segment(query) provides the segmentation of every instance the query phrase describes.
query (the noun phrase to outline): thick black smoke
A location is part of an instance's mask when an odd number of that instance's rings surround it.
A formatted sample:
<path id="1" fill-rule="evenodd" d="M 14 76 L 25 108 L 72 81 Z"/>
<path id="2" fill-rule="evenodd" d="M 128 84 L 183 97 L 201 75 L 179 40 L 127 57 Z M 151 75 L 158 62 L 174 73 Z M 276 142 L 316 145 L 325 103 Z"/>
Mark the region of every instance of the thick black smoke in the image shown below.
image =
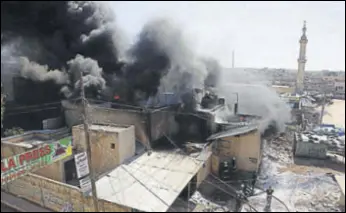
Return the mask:
<path id="1" fill-rule="evenodd" d="M 204 82 L 205 86 L 208 87 L 216 87 L 218 84 L 220 80 L 221 72 L 222 69 L 220 65 L 216 60 L 210 59 L 204 59 L 204 63 L 206 64 L 206 67 L 208 71 L 208 74 Z"/>
<path id="2" fill-rule="evenodd" d="M 121 42 L 113 14 L 108 8 L 98 2 L 70 1 L 1 1 L 1 38 L 2 58 L 11 58 L 11 64 L 3 65 L 10 60 L 2 60 L 2 67 L 6 67 L 6 71 L 2 69 L 2 81 L 8 81 L 12 79 L 3 79 L 3 72 L 14 72 L 13 70 L 20 69 L 19 74 L 23 77 L 36 81 L 52 81 L 61 86 L 63 95 L 68 98 L 76 96 L 79 74 L 83 73 L 83 80 L 86 87 L 92 91 L 94 97 L 108 100 L 112 100 L 115 95 L 120 95 L 129 102 L 146 99 L 150 96 L 154 96 L 159 92 L 169 91 L 183 94 L 196 87 L 213 86 L 217 83 L 220 67 L 215 61 L 207 60 L 202 60 L 196 57 L 186 44 L 179 28 L 164 20 L 153 21 L 144 26 L 134 46 L 129 49 L 127 60 L 122 62 L 119 57 L 120 51 L 117 45 Z M 12 51 L 2 51 L 10 48 Z M 10 69 L 11 65 L 17 69 Z"/>
<path id="3" fill-rule="evenodd" d="M 92 58 L 97 61 L 103 69 L 111 72 L 119 70 L 118 55 L 115 43 L 116 28 L 112 14 L 100 5 L 93 2 L 51 1 L 1 1 L 1 32 L 5 42 L 18 38 L 22 38 L 25 42 L 25 46 L 20 49 L 21 53 L 31 61 L 48 65 L 50 69 L 59 69 L 66 64 L 67 61 L 79 54 Z"/>
<path id="4" fill-rule="evenodd" d="M 7 52 L 11 54 L 11 64 L 6 66 L 2 64 L 9 63 L 9 60 L 1 60 L 2 66 L 8 69 L 2 71 L 2 81 L 10 80 L 12 79 L 3 79 L 3 73 L 8 72 L 16 72 L 19 66 L 19 72 L 21 76 L 38 82 L 51 81 L 63 86 L 63 92 L 68 98 L 74 93 L 75 85 L 80 71 L 84 76 L 83 80 L 87 88 L 94 87 L 94 90 L 102 91 L 105 87 L 104 75 L 117 73 L 120 74 L 122 63 L 119 62 L 118 52 L 116 43 L 117 39 L 117 31 L 114 18 L 111 11 L 109 11 L 99 3 L 91 2 L 57 1 L 1 1 L 1 9 L 2 59 L 9 58 Z M 2 50 L 12 48 L 11 52 Z M 13 43 L 17 44 L 14 48 Z M 67 72 L 63 71 L 67 68 Z"/>

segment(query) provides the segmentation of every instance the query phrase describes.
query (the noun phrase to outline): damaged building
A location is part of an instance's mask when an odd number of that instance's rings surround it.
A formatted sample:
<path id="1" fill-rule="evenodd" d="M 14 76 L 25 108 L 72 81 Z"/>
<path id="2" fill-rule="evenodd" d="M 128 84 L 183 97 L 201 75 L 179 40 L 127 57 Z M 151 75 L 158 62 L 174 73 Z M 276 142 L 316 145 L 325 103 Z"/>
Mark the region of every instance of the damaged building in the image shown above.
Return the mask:
<path id="1" fill-rule="evenodd" d="M 217 176 L 226 181 L 231 180 L 242 180 L 251 179 L 253 175 L 258 173 L 260 167 L 263 148 L 263 142 L 257 125 L 252 125 L 247 126 L 232 128 L 210 136 L 208 139 L 212 145 L 212 172 Z"/>
<path id="2" fill-rule="evenodd" d="M 22 2 L 2 3 L 2 20 L 6 20 L 2 26 L 2 47 L 11 50 L 12 35 L 23 36 L 28 49 L 33 49 L 25 39 L 35 38 L 42 47 L 43 54 L 36 55 L 24 50 L 20 56 L 14 55 L 12 63 L 4 63 L 8 60 L 2 60 L 2 73 L 11 98 L 5 119 L 7 127 L 18 125 L 26 130 L 37 129 L 54 129 L 67 126 L 62 137 L 58 130 L 46 130 L 33 135 L 31 139 L 23 135 L 2 140 L 2 156 L 7 157 L 21 153 L 44 144 L 50 144 L 67 137 L 73 148 L 72 155 L 65 159 L 47 166 L 11 182 L 6 190 L 55 211 L 61 211 L 66 203 L 71 203 L 73 211 L 92 211 L 89 195 L 81 202 L 82 194 L 75 172 L 76 168 L 73 156 L 86 149 L 80 94 L 81 86 L 85 87 L 85 96 L 87 100 L 87 121 L 90 125 L 92 169 L 96 172 L 98 197 L 104 208 L 115 211 L 171 211 L 177 200 L 189 198 L 210 174 L 225 180 L 245 178 L 258 172 L 261 163 L 263 144 L 259 125 L 262 119 L 258 116 L 238 113 L 238 102 L 229 107 L 226 99 L 213 90 L 217 85 L 222 68 L 215 60 L 196 57 L 185 46 L 179 30 L 163 20 L 151 22 L 145 25 L 136 42 L 129 50 L 129 61 L 124 61 L 119 57 L 118 47 L 112 38 L 118 33 L 99 26 L 99 23 L 114 25 L 114 17 L 98 14 L 104 11 L 94 2 L 59 2 L 39 4 L 32 1 L 29 6 Z M 21 185 L 33 191 L 54 191 L 54 195 L 60 199 L 60 203 L 41 202 L 49 196 L 39 195 L 31 196 L 21 191 Z M 10 117 L 16 107 L 31 109 L 14 119 Z M 31 14 L 50 14 L 49 20 L 35 17 Z M 14 76 L 3 75 L 7 70 L 18 70 Z M 11 122 L 16 120 L 25 121 L 25 124 Z M 14 26 L 11 20 L 18 20 L 18 25 Z M 31 10 L 23 11 L 27 6 Z"/>
<path id="3" fill-rule="evenodd" d="M 135 142 L 134 126 L 122 125 L 95 125 L 90 126 L 92 143 L 91 156 L 93 161 L 92 168 L 97 173 L 97 192 L 100 203 L 105 202 L 113 208 L 120 208 L 127 212 L 131 211 L 160 212 L 168 211 L 178 199 L 185 199 L 193 194 L 211 171 L 211 151 L 205 151 L 194 157 L 172 151 L 159 151 L 145 152 L 143 144 Z M 6 185 L 3 190 L 24 198 L 52 210 L 59 211 L 63 208 L 64 203 L 57 204 L 43 203 L 36 197 L 32 197 L 19 189 L 24 179 L 29 183 L 34 180 L 30 178 L 34 176 L 36 181 L 44 182 L 55 181 L 49 184 L 57 185 L 64 190 L 54 191 L 57 186 L 51 191 L 66 203 L 71 195 L 65 196 L 71 190 L 75 191 L 79 184 L 76 178 L 76 169 L 73 156 L 83 150 L 85 143 L 84 131 L 83 126 L 74 126 L 72 133 L 69 137 L 72 142 L 72 154 L 63 160 L 59 161 L 33 172 L 35 175 L 29 174 L 14 180 Z M 25 150 L 44 144 L 53 142 L 66 135 L 66 131 L 38 132 L 31 136 L 27 134 L 4 140 L 2 144 L 2 155 L 6 157 L 21 153 Z M 81 206 L 90 204 L 83 202 L 74 203 L 72 198 L 72 211 L 80 211 Z M 49 185 L 34 184 L 26 186 L 29 191 L 31 187 L 40 187 L 45 191 Z M 32 142 L 33 137 L 41 141 Z M 21 147 L 26 147 L 23 151 Z"/>

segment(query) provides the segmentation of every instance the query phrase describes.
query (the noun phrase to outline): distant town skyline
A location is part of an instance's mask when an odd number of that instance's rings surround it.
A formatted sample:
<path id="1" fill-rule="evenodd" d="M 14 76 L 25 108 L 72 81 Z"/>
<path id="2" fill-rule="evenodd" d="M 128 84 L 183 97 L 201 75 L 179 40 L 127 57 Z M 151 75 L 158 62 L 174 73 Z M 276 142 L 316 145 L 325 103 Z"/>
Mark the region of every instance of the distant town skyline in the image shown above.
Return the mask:
<path id="1" fill-rule="evenodd" d="M 134 41 L 144 24 L 155 18 L 168 18 L 179 24 L 192 46 L 199 55 L 216 57 L 224 67 L 232 68 L 232 51 L 235 51 L 235 67 L 272 68 L 297 69 L 297 63 L 299 47 L 299 39 L 302 33 L 303 20 L 307 20 L 307 36 L 309 41 L 307 45 L 307 59 L 306 70 L 329 70 L 334 71 L 345 70 L 345 2 L 216 2 L 127 2 L 110 2 L 117 18 L 118 25 L 130 42 Z"/>

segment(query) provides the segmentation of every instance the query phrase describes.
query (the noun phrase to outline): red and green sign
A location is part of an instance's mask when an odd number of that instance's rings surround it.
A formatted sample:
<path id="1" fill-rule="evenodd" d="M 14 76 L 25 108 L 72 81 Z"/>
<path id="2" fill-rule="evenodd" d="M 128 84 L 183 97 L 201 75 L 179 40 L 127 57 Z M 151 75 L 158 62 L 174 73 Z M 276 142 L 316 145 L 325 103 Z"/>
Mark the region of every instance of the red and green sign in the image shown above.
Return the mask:
<path id="1" fill-rule="evenodd" d="M 71 137 L 65 138 L 55 143 L 47 144 L 29 151 L 1 160 L 1 186 L 13 180 L 26 174 L 27 173 L 58 161 L 72 155 L 72 148 Z"/>

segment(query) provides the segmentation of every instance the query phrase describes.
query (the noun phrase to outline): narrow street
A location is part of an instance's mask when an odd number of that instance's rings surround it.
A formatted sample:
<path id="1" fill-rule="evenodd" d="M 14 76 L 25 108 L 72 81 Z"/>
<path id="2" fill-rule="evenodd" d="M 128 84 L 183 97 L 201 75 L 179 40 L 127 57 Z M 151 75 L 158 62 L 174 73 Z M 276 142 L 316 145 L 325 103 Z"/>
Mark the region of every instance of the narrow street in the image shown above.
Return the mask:
<path id="1" fill-rule="evenodd" d="M 19 212 L 15 210 L 11 208 L 10 208 L 3 204 L 1 204 L 1 212 Z"/>
<path id="2" fill-rule="evenodd" d="M 3 191 L 1 191 L 1 202 L 2 200 L 1 207 L 1 212 L 53 212 L 49 210 L 37 205 L 30 202 L 26 200 L 7 193 Z M 15 208 L 19 210 L 12 209 Z M 4 205 L 7 204 L 9 205 Z"/>

